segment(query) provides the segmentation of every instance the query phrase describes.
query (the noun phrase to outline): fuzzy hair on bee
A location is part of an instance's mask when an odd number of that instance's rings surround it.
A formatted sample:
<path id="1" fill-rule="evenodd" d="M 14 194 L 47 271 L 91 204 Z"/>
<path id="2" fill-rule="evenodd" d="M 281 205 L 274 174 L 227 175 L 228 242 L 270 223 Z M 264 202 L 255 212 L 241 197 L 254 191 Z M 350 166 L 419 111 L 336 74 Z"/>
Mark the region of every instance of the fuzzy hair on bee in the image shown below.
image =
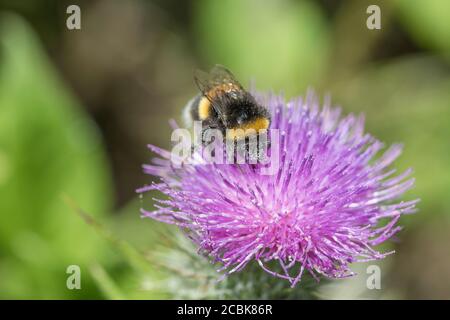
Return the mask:
<path id="1" fill-rule="evenodd" d="M 231 71 L 220 65 L 216 65 L 209 73 L 197 70 L 195 74 L 194 79 L 200 91 L 200 93 L 189 101 L 185 108 L 184 113 L 185 122 L 189 124 L 195 121 L 202 121 L 204 130 L 211 128 L 220 130 L 225 139 L 238 140 L 249 138 L 250 135 L 259 134 L 260 130 L 268 130 L 270 123 L 270 114 L 266 108 L 257 103 L 256 99 L 247 91 L 243 87 L 235 78 Z"/>

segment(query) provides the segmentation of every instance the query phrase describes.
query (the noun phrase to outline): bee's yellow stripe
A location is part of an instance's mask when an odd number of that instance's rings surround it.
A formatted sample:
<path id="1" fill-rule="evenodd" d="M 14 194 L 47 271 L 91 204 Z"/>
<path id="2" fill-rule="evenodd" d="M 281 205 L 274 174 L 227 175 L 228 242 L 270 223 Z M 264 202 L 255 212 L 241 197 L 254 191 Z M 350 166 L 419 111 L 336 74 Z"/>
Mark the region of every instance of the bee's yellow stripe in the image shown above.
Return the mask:
<path id="1" fill-rule="evenodd" d="M 204 97 L 202 97 L 198 105 L 198 113 L 200 120 L 206 120 L 210 115 L 211 103 L 209 99 L 211 99 L 215 98 L 219 95 L 235 90 L 240 90 L 240 89 L 236 84 L 230 83 L 225 83 L 215 87 L 208 92 L 207 95 L 210 98 Z"/>
<path id="2" fill-rule="evenodd" d="M 237 128 L 227 130 L 227 139 L 241 139 L 246 137 L 252 134 L 258 134 L 260 130 L 264 130 L 268 129 L 269 125 L 270 124 L 268 119 L 266 118 L 261 117 L 256 119 Z"/>
<path id="3" fill-rule="evenodd" d="M 205 97 L 202 97 L 199 103 L 198 108 L 198 113 L 200 120 L 206 120 L 209 116 L 211 105 L 210 101 Z"/>

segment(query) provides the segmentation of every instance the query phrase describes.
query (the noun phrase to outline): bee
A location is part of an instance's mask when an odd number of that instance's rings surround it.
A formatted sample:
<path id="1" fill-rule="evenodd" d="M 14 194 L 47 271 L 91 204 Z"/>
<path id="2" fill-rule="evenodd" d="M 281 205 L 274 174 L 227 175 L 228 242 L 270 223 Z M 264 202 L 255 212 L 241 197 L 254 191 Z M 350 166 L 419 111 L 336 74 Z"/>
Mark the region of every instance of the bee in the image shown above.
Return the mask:
<path id="1" fill-rule="evenodd" d="M 184 111 L 185 119 L 189 125 L 194 121 L 201 121 L 204 129 L 212 128 L 220 130 L 224 138 L 236 141 L 246 139 L 253 135 L 263 132 L 269 128 L 271 119 L 268 110 L 257 102 L 255 98 L 247 91 L 243 87 L 229 70 L 220 65 L 215 65 L 209 73 L 197 70 L 193 79 L 201 92 L 187 103 Z"/>

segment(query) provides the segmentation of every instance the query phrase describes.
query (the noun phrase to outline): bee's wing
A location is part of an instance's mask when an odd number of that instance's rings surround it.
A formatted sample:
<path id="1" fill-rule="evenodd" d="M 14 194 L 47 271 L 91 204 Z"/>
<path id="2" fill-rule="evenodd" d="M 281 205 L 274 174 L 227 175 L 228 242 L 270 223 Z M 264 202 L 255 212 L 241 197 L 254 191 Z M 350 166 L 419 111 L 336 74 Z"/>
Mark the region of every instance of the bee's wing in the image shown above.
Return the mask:
<path id="1" fill-rule="evenodd" d="M 215 99 L 216 96 L 229 98 L 227 94 L 220 94 L 220 90 L 225 93 L 224 89 L 219 88 L 233 87 L 233 91 L 239 92 L 244 90 L 242 86 L 235 78 L 231 71 L 220 65 L 215 65 L 209 73 L 200 70 L 196 70 L 194 76 L 194 80 L 202 94 L 208 99 L 215 110 L 224 123 L 226 124 L 226 118 L 225 120 L 224 115 L 226 104 L 226 99 Z M 214 91 L 215 96 L 210 95 Z"/>
<path id="2" fill-rule="evenodd" d="M 232 85 L 240 90 L 244 90 L 242 86 L 236 79 L 234 75 L 228 69 L 221 65 L 215 65 L 209 73 L 200 70 L 196 70 L 194 75 L 194 79 L 201 92 L 205 95 L 213 89 L 222 85 L 228 84 Z"/>

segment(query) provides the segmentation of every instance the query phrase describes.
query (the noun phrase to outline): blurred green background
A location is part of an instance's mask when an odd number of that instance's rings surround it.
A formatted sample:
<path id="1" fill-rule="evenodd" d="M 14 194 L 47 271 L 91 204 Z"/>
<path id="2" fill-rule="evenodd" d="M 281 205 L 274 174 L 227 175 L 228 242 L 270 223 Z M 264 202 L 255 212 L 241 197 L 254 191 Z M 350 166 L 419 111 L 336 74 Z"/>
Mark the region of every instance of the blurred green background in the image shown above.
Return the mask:
<path id="1" fill-rule="evenodd" d="M 334 281 L 324 294 L 331 298 L 450 298 L 450 49 L 450 0 L 360 1 L 229 0 L 149 1 L 138 0 L 28 1 L 0 0 L 0 299 L 167 298 L 171 297 L 162 281 L 169 276 L 155 263 L 147 262 L 139 252 L 151 253 L 161 247 L 161 234 L 171 234 L 173 230 L 139 217 L 139 202 L 134 189 L 152 180 L 141 173 L 141 165 L 150 159 L 146 143 L 170 147 L 170 129 L 166 122 L 171 118 L 180 119 L 181 108 L 196 92 L 191 73 L 196 68 L 208 69 L 215 63 L 227 65 L 244 84 L 254 79 L 258 89 L 285 93 L 287 97 L 304 94 L 308 87 L 314 88 L 321 97 L 330 93 L 333 104 L 341 106 L 345 112 L 366 113 L 368 131 L 387 143 L 403 142 L 406 149 L 396 165 L 400 170 L 413 166 L 417 180 L 416 186 L 404 199 L 421 198 L 419 213 L 401 218 L 404 229 L 392 247 L 398 252 L 380 263 L 383 273 L 382 291 L 374 293 L 365 289 L 365 271 L 354 279 Z M 74 263 L 82 269 L 82 290 L 68 290 L 66 286 L 66 268 Z M 372 3 L 381 7 L 382 30 L 368 30 L 366 9 Z M 71 3 L 81 7 L 81 30 L 68 30 L 66 8 Z M 80 208 L 100 222 L 85 221 L 75 212 Z"/>

